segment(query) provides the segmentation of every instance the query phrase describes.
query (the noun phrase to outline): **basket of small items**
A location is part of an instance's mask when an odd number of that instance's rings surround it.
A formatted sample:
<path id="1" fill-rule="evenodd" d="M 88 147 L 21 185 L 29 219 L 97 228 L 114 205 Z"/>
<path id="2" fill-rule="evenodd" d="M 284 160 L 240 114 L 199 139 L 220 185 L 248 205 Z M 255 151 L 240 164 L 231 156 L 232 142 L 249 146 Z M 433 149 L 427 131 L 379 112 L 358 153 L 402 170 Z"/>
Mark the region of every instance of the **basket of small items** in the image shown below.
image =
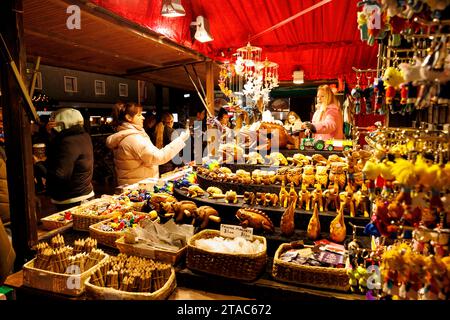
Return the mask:
<path id="1" fill-rule="evenodd" d="M 47 230 L 52 230 L 56 229 L 73 224 L 72 212 L 69 210 L 64 210 L 66 211 L 59 212 L 40 219 L 42 223 L 42 227 Z"/>
<path id="2" fill-rule="evenodd" d="M 134 255 L 148 258 L 175 265 L 183 259 L 184 259 L 187 247 L 187 242 L 194 233 L 194 226 L 187 224 L 178 225 L 172 220 L 162 224 L 146 219 L 133 228 L 129 228 L 124 232 L 124 236 L 116 241 L 116 245 L 120 252 L 130 255 Z"/>
<path id="3" fill-rule="evenodd" d="M 115 248 L 116 246 L 116 240 L 117 240 L 124 235 L 124 233 L 127 229 L 137 225 L 144 219 L 159 220 L 158 214 L 154 211 L 147 213 L 133 211 L 129 211 L 111 219 L 105 220 L 89 226 L 90 236 L 98 240 L 98 242 L 104 245 Z"/>
<path id="4" fill-rule="evenodd" d="M 95 270 L 99 262 L 105 260 L 107 256 L 102 250 L 96 248 L 97 244 L 96 240 L 90 238 L 75 241 L 73 248 L 69 246 L 65 245 L 63 237 L 60 234 L 51 239 L 51 243 L 41 242 L 36 246 L 37 256 L 23 266 L 23 279 L 24 285 L 38 289 L 73 296 L 78 296 L 82 294 L 84 290 L 84 282 Z"/>
<path id="5" fill-rule="evenodd" d="M 302 242 L 298 243 L 285 243 L 280 245 L 275 254 L 273 262 L 272 276 L 277 280 L 297 284 L 305 285 L 342 291 L 346 291 L 350 290 L 349 277 L 347 274 L 347 270 L 344 266 L 344 255 L 345 251 L 343 246 L 331 243 L 326 243 L 326 240 L 322 240 L 322 242 L 313 246 L 305 246 Z"/>
<path id="6" fill-rule="evenodd" d="M 73 229 L 79 231 L 89 231 L 89 226 L 108 219 L 114 218 L 127 211 L 132 210 L 133 204 L 128 197 L 120 196 L 122 197 L 105 197 L 96 199 L 72 209 L 73 225 Z"/>
<path id="7" fill-rule="evenodd" d="M 176 283 L 175 270 L 171 265 L 153 261 L 149 259 L 133 256 L 128 256 L 122 253 L 117 256 L 111 256 L 87 279 L 85 283 L 87 295 L 93 299 L 112 300 L 160 300 L 167 299 L 176 287 Z"/>
<path id="8" fill-rule="evenodd" d="M 266 251 L 267 245 L 265 237 L 253 235 L 250 241 L 241 237 L 229 238 L 231 237 L 221 236 L 220 231 L 208 229 L 206 229 L 191 237 L 188 242 L 188 247 L 186 260 L 186 264 L 189 269 L 228 278 L 245 281 L 254 281 L 261 275 L 265 268 L 267 257 Z"/>

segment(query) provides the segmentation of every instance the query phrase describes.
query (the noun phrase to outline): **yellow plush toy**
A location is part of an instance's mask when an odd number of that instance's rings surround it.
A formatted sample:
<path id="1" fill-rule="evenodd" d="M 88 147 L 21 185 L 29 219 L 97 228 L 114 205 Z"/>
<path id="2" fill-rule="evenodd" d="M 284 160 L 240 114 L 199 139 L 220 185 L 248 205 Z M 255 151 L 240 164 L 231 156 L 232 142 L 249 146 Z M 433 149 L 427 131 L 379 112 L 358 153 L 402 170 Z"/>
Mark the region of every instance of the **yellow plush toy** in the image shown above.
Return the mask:
<path id="1" fill-rule="evenodd" d="M 401 83 L 405 82 L 404 78 L 401 72 L 396 68 L 392 67 L 388 67 L 385 71 L 384 75 L 383 76 L 383 81 L 385 88 L 386 105 L 391 111 L 393 114 L 393 100 L 396 94 L 396 92 L 399 88 Z"/>

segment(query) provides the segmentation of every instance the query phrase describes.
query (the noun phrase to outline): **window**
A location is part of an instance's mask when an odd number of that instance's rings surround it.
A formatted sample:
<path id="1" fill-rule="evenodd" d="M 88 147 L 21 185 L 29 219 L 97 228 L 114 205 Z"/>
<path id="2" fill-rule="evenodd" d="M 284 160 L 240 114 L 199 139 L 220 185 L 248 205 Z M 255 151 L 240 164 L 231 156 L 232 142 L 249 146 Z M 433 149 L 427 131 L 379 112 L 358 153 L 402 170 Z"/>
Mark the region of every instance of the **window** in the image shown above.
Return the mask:
<path id="1" fill-rule="evenodd" d="M 99 80 L 95 80 L 95 95 L 105 95 L 105 81 Z"/>
<path id="2" fill-rule="evenodd" d="M 65 92 L 77 92 L 77 78 L 75 77 L 68 76 L 64 76 L 64 84 Z"/>
<path id="3" fill-rule="evenodd" d="M 120 83 L 119 84 L 119 96 L 124 97 L 128 97 L 128 84 Z"/>
<path id="4" fill-rule="evenodd" d="M 35 89 L 38 90 L 42 90 L 42 74 L 41 72 L 37 72 L 36 74 L 36 78 Z"/>

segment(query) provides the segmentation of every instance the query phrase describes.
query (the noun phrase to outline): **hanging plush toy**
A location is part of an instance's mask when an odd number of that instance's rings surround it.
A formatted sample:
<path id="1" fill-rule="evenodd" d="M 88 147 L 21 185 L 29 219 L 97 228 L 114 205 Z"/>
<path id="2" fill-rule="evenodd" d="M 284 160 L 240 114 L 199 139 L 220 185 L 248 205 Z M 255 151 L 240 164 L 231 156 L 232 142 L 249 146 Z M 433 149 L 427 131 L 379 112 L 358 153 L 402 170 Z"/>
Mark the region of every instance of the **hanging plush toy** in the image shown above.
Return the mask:
<path id="1" fill-rule="evenodd" d="M 417 87 L 413 85 L 413 82 L 408 82 L 407 85 L 407 94 L 406 111 L 407 113 L 411 113 L 413 111 L 415 103 L 416 103 L 417 95 Z"/>
<path id="2" fill-rule="evenodd" d="M 404 78 L 399 70 L 393 67 L 388 67 L 385 72 L 383 78 L 385 88 L 386 92 L 386 105 L 389 110 L 391 110 L 391 113 L 395 113 L 396 111 L 394 108 L 394 100 L 396 93 L 399 88 L 400 84 L 404 82 Z"/>
<path id="3" fill-rule="evenodd" d="M 374 84 L 374 92 L 376 96 L 375 97 L 375 107 L 374 112 L 380 114 L 380 115 L 384 114 L 383 107 L 383 98 L 385 90 L 384 89 L 384 83 L 382 78 L 376 78 Z"/>
<path id="4" fill-rule="evenodd" d="M 372 99 L 374 91 L 374 88 L 371 83 L 367 88 L 364 89 L 362 94 L 364 98 L 366 109 L 366 114 L 371 114 L 373 111 L 372 103 Z"/>
<path id="5" fill-rule="evenodd" d="M 426 0 L 427 3 L 432 11 L 433 11 L 432 16 L 433 18 L 441 20 L 440 19 L 442 18 L 442 14 L 445 9 L 450 5 L 450 0 Z"/>
<path id="6" fill-rule="evenodd" d="M 400 103 L 401 109 L 400 113 L 403 115 L 405 115 L 407 111 L 406 107 L 407 105 L 408 88 L 408 84 L 406 83 L 402 83 L 400 86 L 400 94 L 401 98 Z"/>
<path id="7" fill-rule="evenodd" d="M 352 88 L 351 94 L 354 99 L 355 110 L 355 114 L 360 114 L 361 112 L 361 99 L 363 91 L 359 86 L 358 84 L 353 90 Z"/>
<path id="8" fill-rule="evenodd" d="M 361 42 L 362 41 L 367 41 L 368 39 L 368 34 L 367 17 L 364 11 L 357 13 L 357 20 L 358 28 L 360 31 Z"/>

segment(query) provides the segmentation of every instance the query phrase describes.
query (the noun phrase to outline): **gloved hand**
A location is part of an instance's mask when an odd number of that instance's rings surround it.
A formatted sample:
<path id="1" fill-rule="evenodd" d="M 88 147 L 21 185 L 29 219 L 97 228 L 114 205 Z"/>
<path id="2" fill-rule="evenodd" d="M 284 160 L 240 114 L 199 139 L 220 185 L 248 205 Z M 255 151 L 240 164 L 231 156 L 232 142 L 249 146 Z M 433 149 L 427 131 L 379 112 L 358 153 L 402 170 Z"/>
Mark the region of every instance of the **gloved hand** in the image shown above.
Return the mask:
<path id="1" fill-rule="evenodd" d="M 187 129 L 181 132 L 180 136 L 183 141 L 187 141 L 190 137 L 190 132 L 188 128 Z"/>
<path id="2" fill-rule="evenodd" d="M 304 122 L 303 124 L 305 128 L 309 130 L 312 133 L 316 133 L 316 129 L 314 125 L 310 122 Z"/>

